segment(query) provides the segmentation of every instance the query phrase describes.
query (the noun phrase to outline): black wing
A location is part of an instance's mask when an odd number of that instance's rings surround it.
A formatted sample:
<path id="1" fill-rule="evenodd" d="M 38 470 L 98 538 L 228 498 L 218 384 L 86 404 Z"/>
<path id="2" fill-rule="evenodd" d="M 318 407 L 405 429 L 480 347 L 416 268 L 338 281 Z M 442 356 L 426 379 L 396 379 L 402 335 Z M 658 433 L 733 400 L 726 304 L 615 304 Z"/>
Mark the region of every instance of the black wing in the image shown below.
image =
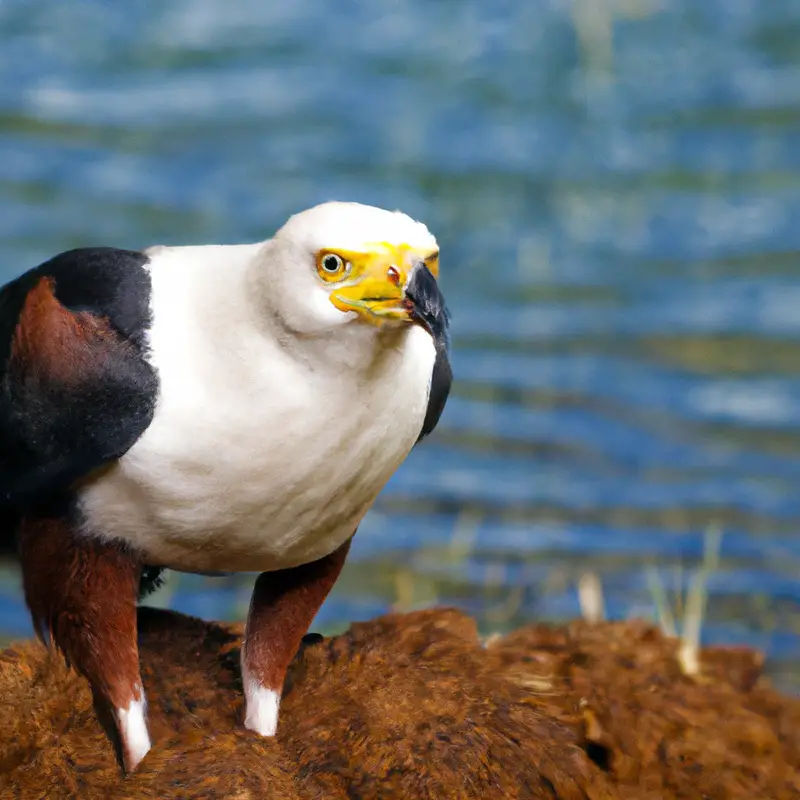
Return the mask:
<path id="1" fill-rule="evenodd" d="M 74 250 L 60 255 L 25 274 L 0 289 L 0 525 L 0 542 L 7 547 L 14 532 L 8 530 L 15 515 L 54 498 L 87 474 L 124 454 L 149 426 L 154 411 L 157 388 L 156 374 L 144 357 L 144 337 L 149 324 L 150 277 L 144 267 L 148 259 L 143 253 L 107 248 Z"/>
<path id="2" fill-rule="evenodd" d="M 431 381 L 427 411 L 418 441 L 432 432 L 436 426 L 444 409 L 450 391 L 452 380 L 452 372 L 449 359 L 449 327 L 450 317 L 436 279 L 426 266 L 420 264 L 414 271 L 405 293 L 413 305 L 413 315 L 430 333 L 433 338 L 436 351 L 436 356 Z"/>

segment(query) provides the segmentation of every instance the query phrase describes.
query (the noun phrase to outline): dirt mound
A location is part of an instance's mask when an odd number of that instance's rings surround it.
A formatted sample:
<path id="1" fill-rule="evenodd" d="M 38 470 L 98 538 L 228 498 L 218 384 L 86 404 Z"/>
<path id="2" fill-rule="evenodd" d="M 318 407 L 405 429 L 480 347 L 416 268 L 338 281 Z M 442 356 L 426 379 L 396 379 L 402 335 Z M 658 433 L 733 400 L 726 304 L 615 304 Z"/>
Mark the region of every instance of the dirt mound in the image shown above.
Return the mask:
<path id="1" fill-rule="evenodd" d="M 675 659 L 675 643 L 642 623 L 528 627 L 483 646 L 471 619 L 450 609 L 389 616 L 354 625 L 344 635 L 306 645 L 287 678 L 277 738 L 266 741 L 242 729 L 242 696 L 238 664 L 240 627 L 203 622 L 169 612 L 141 608 L 139 618 L 141 659 L 154 747 L 135 774 L 122 779 L 112 749 L 96 719 L 87 685 L 36 643 L 24 643 L 0 653 L 0 795 L 22 798 L 298 798 L 631 798 L 800 798 L 800 702 L 782 697 L 760 681 L 760 657 L 748 651 L 706 650 L 700 679 L 685 679 Z"/>

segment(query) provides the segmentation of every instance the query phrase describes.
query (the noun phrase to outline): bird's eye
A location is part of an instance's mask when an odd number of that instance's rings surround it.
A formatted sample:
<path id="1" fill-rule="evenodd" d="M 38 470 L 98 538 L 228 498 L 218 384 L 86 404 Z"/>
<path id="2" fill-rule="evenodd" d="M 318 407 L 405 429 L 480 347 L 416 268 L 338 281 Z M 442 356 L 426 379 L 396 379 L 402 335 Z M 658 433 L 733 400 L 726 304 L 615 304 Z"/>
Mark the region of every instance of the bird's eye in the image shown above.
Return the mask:
<path id="1" fill-rule="evenodd" d="M 343 265 L 341 257 L 335 254 L 327 254 L 322 260 L 322 264 L 323 268 L 326 272 L 333 273 L 339 272 Z"/>
<path id="2" fill-rule="evenodd" d="M 330 280 L 340 278 L 348 273 L 350 269 L 350 264 L 344 260 L 341 256 L 335 253 L 325 252 L 321 252 L 317 259 L 317 268 L 320 275 L 324 280 Z"/>

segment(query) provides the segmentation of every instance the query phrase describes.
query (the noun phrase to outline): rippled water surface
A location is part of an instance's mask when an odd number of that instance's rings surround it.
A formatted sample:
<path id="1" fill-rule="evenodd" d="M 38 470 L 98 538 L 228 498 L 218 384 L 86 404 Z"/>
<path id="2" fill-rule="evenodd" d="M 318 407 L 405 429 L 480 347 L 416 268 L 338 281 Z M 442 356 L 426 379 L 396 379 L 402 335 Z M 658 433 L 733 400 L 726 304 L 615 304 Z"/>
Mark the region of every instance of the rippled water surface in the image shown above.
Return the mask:
<path id="1" fill-rule="evenodd" d="M 436 436 L 409 457 L 362 526 L 345 574 L 315 624 L 325 630 L 386 610 L 438 602 L 455 603 L 477 614 L 488 631 L 535 618 L 560 619 L 579 613 L 576 582 L 586 570 L 600 574 L 609 616 L 654 615 L 654 581 L 668 592 L 688 583 L 715 528 L 723 531 L 719 565 L 709 575 L 705 641 L 755 644 L 769 652 L 773 674 L 789 689 L 800 684 L 800 478 L 800 3 L 741 0 L 534 0 L 506 3 L 406 0 L 356 4 L 189 1 L 120 3 L 4 0 L 0 9 L 0 279 L 7 279 L 62 249 L 89 244 L 244 242 L 266 238 L 292 212 L 322 200 L 339 197 L 401 208 L 429 223 L 443 246 L 443 280 L 454 318 L 455 391 Z M 253 576 L 232 579 L 174 578 L 155 601 L 215 618 L 243 616 Z M 16 573 L 6 566 L 0 586 L 0 631 L 7 636 L 29 633 Z"/>

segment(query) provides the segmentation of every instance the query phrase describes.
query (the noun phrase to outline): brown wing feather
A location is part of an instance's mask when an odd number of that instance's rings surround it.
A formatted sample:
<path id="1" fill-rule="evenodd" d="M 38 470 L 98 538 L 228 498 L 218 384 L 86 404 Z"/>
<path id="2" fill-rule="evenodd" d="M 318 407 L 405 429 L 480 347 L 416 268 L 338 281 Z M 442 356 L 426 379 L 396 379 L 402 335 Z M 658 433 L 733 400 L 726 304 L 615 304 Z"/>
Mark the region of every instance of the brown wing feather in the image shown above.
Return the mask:
<path id="1" fill-rule="evenodd" d="M 131 281 L 132 271 L 141 269 L 147 258 L 139 254 L 107 249 L 66 253 L 0 289 L 0 354 L 6 353 L 0 365 L 0 520 L 52 500 L 85 475 L 127 452 L 152 420 L 158 380 L 143 355 L 141 337 L 121 329 L 120 320 L 129 325 L 132 318 L 131 304 L 146 310 L 148 297 L 125 295 L 125 289 L 149 293 L 149 282 Z M 0 531 L 0 539 L 7 538 L 7 531 Z"/>

